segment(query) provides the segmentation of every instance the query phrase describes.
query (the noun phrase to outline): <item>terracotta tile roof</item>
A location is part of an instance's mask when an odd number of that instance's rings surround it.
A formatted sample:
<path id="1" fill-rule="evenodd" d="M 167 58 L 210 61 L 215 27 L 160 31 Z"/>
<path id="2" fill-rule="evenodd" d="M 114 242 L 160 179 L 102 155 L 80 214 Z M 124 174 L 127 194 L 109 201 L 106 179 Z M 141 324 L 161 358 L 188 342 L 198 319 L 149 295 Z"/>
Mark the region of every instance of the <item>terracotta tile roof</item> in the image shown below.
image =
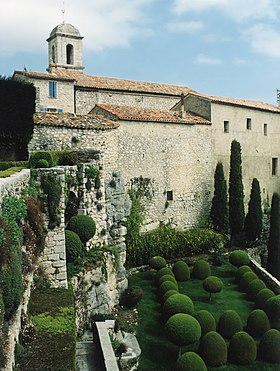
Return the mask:
<path id="1" fill-rule="evenodd" d="M 166 111 L 155 109 L 146 109 L 142 107 L 136 107 L 119 105 L 101 104 L 96 104 L 95 108 L 96 107 L 100 108 L 114 115 L 117 119 L 131 121 L 169 122 L 173 123 L 190 124 L 202 124 L 211 125 L 211 122 L 199 116 L 196 116 L 187 112 L 185 118 L 181 118 L 178 111 Z"/>
<path id="2" fill-rule="evenodd" d="M 119 124 L 117 122 L 107 119 L 102 116 L 96 115 L 77 115 L 69 113 L 34 113 L 33 120 L 35 125 L 40 125 L 58 127 L 63 127 L 81 129 L 87 130 L 91 129 L 98 130 L 109 130 L 114 129 L 119 127 Z"/>

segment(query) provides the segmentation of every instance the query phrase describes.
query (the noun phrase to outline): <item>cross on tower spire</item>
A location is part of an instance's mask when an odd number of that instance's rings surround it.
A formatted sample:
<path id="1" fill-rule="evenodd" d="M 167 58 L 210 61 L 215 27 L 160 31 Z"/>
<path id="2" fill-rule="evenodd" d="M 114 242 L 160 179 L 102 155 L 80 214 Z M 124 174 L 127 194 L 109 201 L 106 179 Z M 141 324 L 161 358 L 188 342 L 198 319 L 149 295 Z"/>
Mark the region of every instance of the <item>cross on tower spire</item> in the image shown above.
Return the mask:
<path id="1" fill-rule="evenodd" d="M 63 8 L 61 9 L 63 21 L 64 24 L 65 22 L 65 3 L 63 0 Z"/>

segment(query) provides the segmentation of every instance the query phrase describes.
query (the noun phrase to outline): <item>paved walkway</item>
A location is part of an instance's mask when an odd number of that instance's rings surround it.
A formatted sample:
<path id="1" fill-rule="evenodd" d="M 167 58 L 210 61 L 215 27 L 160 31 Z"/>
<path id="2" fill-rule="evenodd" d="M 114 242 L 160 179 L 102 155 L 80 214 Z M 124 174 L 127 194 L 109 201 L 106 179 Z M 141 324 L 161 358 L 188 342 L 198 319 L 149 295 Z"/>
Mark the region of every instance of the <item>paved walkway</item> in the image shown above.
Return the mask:
<path id="1" fill-rule="evenodd" d="M 77 371 L 104 371 L 104 366 L 101 361 L 100 357 L 100 353 L 98 348 L 96 344 L 94 344 L 93 339 L 93 334 L 90 332 L 86 332 L 81 339 L 76 345 L 76 357 Z"/>

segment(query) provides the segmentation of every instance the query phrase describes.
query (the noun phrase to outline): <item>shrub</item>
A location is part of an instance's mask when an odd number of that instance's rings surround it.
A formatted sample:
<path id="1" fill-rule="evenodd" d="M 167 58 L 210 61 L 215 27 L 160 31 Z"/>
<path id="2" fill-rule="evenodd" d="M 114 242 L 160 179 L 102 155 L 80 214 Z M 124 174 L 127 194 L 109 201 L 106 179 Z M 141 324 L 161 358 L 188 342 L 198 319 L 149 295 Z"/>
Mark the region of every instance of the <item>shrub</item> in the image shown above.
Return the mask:
<path id="1" fill-rule="evenodd" d="M 175 294 L 178 294 L 178 291 L 174 290 L 170 290 L 166 292 L 163 296 L 163 303 L 171 296 Z"/>
<path id="2" fill-rule="evenodd" d="M 159 286 L 164 282 L 169 281 L 174 282 L 177 286 L 177 282 L 175 278 L 174 277 L 174 276 L 167 274 L 169 275 L 165 275 L 161 277 L 160 278 L 158 282 L 158 286 Z"/>
<path id="3" fill-rule="evenodd" d="M 202 280 L 211 275 L 211 270 L 209 264 L 209 263 L 202 259 L 195 262 L 193 269 L 192 274 L 193 277 L 198 279 L 202 279 Z"/>
<path id="4" fill-rule="evenodd" d="M 264 309 L 265 307 L 266 301 L 270 298 L 275 296 L 274 292 L 271 290 L 267 288 L 263 288 L 265 289 L 260 290 L 256 296 L 255 300 L 255 304 L 257 308 L 259 308 Z"/>
<path id="5" fill-rule="evenodd" d="M 233 265 L 237 267 L 243 266 L 244 265 L 248 265 L 250 261 L 248 254 L 245 251 L 241 250 L 236 250 L 232 252 L 231 253 L 229 257 L 229 262 Z"/>
<path id="6" fill-rule="evenodd" d="M 247 265 L 241 265 L 243 266 L 239 267 L 235 273 L 235 279 L 237 283 L 239 283 L 241 278 L 243 275 L 244 274 L 248 272 L 252 272 L 252 269 Z"/>
<path id="7" fill-rule="evenodd" d="M 247 272 L 243 274 L 240 279 L 240 288 L 245 292 L 247 292 L 249 284 L 254 280 L 259 278 L 258 277 L 254 272 Z"/>
<path id="8" fill-rule="evenodd" d="M 162 283 L 159 287 L 159 293 L 161 297 L 168 291 L 171 290 L 176 290 L 178 293 L 178 285 L 173 282 L 169 281 L 166 281 Z"/>
<path id="9" fill-rule="evenodd" d="M 178 293 L 171 296 L 164 302 L 163 309 L 163 315 L 166 320 L 176 313 L 183 313 L 193 315 L 194 313 L 194 306 L 192 301 L 188 296 L 183 294 Z"/>
<path id="10" fill-rule="evenodd" d="M 271 322 L 276 325 L 278 324 L 279 326 L 280 318 L 280 294 L 273 296 L 266 301 L 265 307 L 265 311 L 267 314 Z"/>
<path id="11" fill-rule="evenodd" d="M 218 332 L 226 339 L 230 339 L 234 334 L 243 330 L 243 327 L 242 322 L 237 312 L 233 310 L 226 310 L 221 316 L 219 319 L 217 327 L 218 328 Z"/>
<path id="12" fill-rule="evenodd" d="M 214 276 L 208 276 L 203 282 L 203 287 L 205 291 L 209 292 L 209 302 L 211 299 L 211 294 L 213 293 L 217 293 L 221 291 L 223 287 L 223 283 L 218 277 Z"/>
<path id="13" fill-rule="evenodd" d="M 271 329 L 270 328 L 270 323 L 266 313 L 262 310 L 260 309 L 256 309 L 251 312 L 247 320 L 247 332 L 254 337 L 260 337 L 266 332 Z"/>
<path id="14" fill-rule="evenodd" d="M 50 167 L 49 162 L 45 159 L 39 159 L 37 162 L 37 163 L 36 167 L 39 168 L 48 168 Z"/>
<path id="15" fill-rule="evenodd" d="M 280 198 L 278 193 L 274 193 L 272 198 L 270 218 L 269 240 L 268 243 L 268 254 L 266 270 L 279 280 L 280 280 L 280 236 L 279 232 L 280 226 Z"/>
<path id="16" fill-rule="evenodd" d="M 190 277 L 190 270 L 187 264 L 183 261 L 177 261 L 174 265 L 172 270 L 175 276 L 176 280 L 181 281 L 187 281 Z"/>
<path id="17" fill-rule="evenodd" d="M 255 300 L 256 296 L 260 290 L 261 290 L 267 287 L 266 286 L 265 283 L 261 280 L 257 278 L 249 283 L 247 290 L 247 292 L 249 299 L 254 300 Z"/>
<path id="18" fill-rule="evenodd" d="M 210 331 L 201 339 L 198 352 L 204 361 L 208 366 L 219 366 L 225 364 L 227 361 L 227 346 L 225 341 L 221 335 L 214 331 Z"/>
<path id="19" fill-rule="evenodd" d="M 66 253 L 66 257 L 67 263 L 72 263 L 76 261 L 82 254 L 83 250 L 83 245 L 78 235 L 74 232 L 70 230 L 65 230 L 65 239 Z"/>
<path id="20" fill-rule="evenodd" d="M 177 361 L 177 366 L 176 370 L 179 371 L 190 371 L 188 370 L 197 371 L 207 371 L 207 368 L 204 362 L 201 357 L 197 354 L 193 352 L 187 352 L 182 355 L 181 355 Z"/>
<path id="21" fill-rule="evenodd" d="M 260 185 L 258 180 L 255 177 L 252 182 L 251 192 L 248 207 L 248 212 L 245 219 L 244 228 L 246 233 L 247 241 L 250 242 L 254 241 L 259 238 L 262 232 L 262 224 L 263 224 L 262 220 L 263 216 L 262 209 L 262 202 L 261 198 Z"/>
<path id="22" fill-rule="evenodd" d="M 192 316 L 188 314 L 182 313 L 177 313 L 170 317 L 166 323 L 165 328 L 168 339 L 175 344 L 180 346 L 193 344 L 198 341 L 201 335 L 201 329 L 198 321 Z"/>
<path id="23" fill-rule="evenodd" d="M 149 264 L 150 268 L 157 270 L 157 271 L 166 266 L 166 261 L 163 257 L 159 256 L 155 256 L 151 258 L 150 257 Z"/>
<path id="24" fill-rule="evenodd" d="M 240 331 L 233 336 L 230 341 L 229 348 L 229 358 L 231 362 L 236 364 L 243 365 L 252 364 L 256 360 L 257 354 L 257 346 L 253 338 L 247 333 L 243 331 Z"/>
<path id="25" fill-rule="evenodd" d="M 41 184 L 43 191 L 47 196 L 47 202 L 49 217 L 49 223 L 48 227 L 53 230 L 55 227 L 60 225 L 61 218 L 60 217 L 59 209 L 60 199 L 62 191 L 61 182 L 59 178 L 54 174 L 49 174 L 45 175 L 41 175 Z"/>
<path id="26" fill-rule="evenodd" d="M 56 151 L 58 156 L 58 164 L 61 165 L 69 165 L 67 166 L 77 165 L 78 161 L 78 156 L 77 152 L 73 151 Z"/>
<path id="27" fill-rule="evenodd" d="M 84 244 L 91 239 L 94 235 L 96 231 L 96 225 L 94 221 L 90 216 L 86 215 L 76 215 L 71 218 L 67 226 L 67 229 L 77 233 L 81 240 Z"/>
<path id="28" fill-rule="evenodd" d="M 195 315 L 196 318 L 200 324 L 201 328 L 201 336 L 203 336 L 207 333 L 211 331 L 216 331 L 216 323 L 214 318 L 211 313 L 206 310 L 199 310 Z"/>
<path id="29" fill-rule="evenodd" d="M 161 268 L 158 272 L 157 270 L 156 277 L 158 281 L 163 275 L 168 275 L 166 274 L 170 275 L 174 276 L 174 275 L 171 269 L 167 267 L 163 267 L 165 268 Z"/>
<path id="30" fill-rule="evenodd" d="M 122 306 L 132 309 L 130 308 L 135 308 L 139 302 L 143 297 L 143 290 L 139 287 L 133 286 L 135 287 L 131 286 L 132 287 L 128 287 L 124 292 L 121 297 L 120 303 Z"/>
<path id="31" fill-rule="evenodd" d="M 52 154 L 50 151 L 34 151 L 36 152 L 32 152 L 29 159 L 29 164 L 31 168 L 36 168 L 40 167 L 38 163 L 41 160 L 46 160 L 48 163 L 50 168 L 51 167 L 54 165 L 54 162 Z"/>
<path id="32" fill-rule="evenodd" d="M 259 352 L 260 356 L 264 361 L 272 363 L 280 363 L 280 332 L 276 329 L 271 329 L 264 334 L 260 342 L 259 347 Z"/>

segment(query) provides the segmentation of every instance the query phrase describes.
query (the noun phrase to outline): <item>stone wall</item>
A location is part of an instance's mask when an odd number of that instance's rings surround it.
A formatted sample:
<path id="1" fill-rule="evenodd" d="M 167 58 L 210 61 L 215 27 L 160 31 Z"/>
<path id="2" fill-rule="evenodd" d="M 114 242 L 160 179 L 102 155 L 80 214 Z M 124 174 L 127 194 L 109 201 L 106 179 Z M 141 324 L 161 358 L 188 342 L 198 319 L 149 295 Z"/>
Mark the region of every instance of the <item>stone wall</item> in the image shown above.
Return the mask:
<path id="1" fill-rule="evenodd" d="M 13 195 L 20 195 L 22 191 L 26 188 L 29 182 L 30 176 L 30 171 L 29 169 L 25 169 L 21 171 L 6 178 L 0 178 L 0 207 L 2 202 L 3 197 Z"/>

